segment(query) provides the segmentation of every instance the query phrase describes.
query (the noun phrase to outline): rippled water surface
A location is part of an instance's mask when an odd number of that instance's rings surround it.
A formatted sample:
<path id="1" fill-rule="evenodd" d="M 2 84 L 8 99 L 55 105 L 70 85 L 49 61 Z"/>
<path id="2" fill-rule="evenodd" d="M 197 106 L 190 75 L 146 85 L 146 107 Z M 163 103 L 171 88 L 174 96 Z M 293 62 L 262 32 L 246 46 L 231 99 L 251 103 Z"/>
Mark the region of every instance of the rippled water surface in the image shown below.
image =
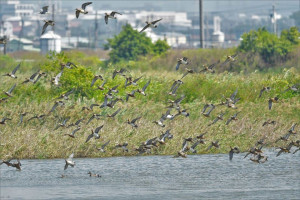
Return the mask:
<path id="1" fill-rule="evenodd" d="M 124 199 L 247 199 L 300 199 L 300 153 L 292 154 L 284 154 L 275 158 L 276 152 L 271 151 L 266 153 L 269 157 L 269 161 L 263 164 L 256 164 L 247 159 L 243 159 L 245 154 L 234 155 L 233 161 L 229 162 L 227 154 L 208 155 L 190 155 L 186 159 L 169 156 L 149 156 L 82 159 L 74 159 L 76 166 L 63 171 L 65 163 L 63 159 L 45 160 L 21 160 L 22 166 L 22 171 L 18 171 L 5 165 L 0 165 L 1 173 L 1 199 Z M 90 171 L 101 174 L 102 178 L 91 177 L 86 173 Z M 60 178 L 63 173 L 66 178 Z"/>

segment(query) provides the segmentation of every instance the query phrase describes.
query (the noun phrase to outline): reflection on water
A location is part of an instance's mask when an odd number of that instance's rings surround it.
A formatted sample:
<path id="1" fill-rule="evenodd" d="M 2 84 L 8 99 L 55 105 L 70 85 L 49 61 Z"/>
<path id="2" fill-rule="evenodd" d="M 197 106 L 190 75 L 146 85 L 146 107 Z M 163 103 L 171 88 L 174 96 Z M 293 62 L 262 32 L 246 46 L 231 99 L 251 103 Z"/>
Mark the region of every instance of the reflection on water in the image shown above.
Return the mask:
<path id="1" fill-rule="evenodd" d="M 229 162 L 227 154 L 208 155 L 199 155 L 189 156 L 185 159 L 181 158 L 173 158 L 171 156 L 122 157 L 87 159 L 74 159 L 76 166 L 63 171 L 65 163 L 63 159 L 47 160 L 21 160 L 22 166 L 22 171 L 17 171 L 13 168 L 1 164 L 1 189 L 0 194 L 2 199 L 131 199 L 245 199 L 297 199 L 300 195 L 300 153 L 294 154 L 285 154 L 275 158 L 276 152 L 266 152 L 270 160 L 263 164 L 256 164 L 243 158 L 245 154 L 234 155 L 233 161 Z M 101 174 L 102 178 L 91 177 L 86 173 L 90 172 Z M 60 178 L 63 173 L 66 178 Z"/>

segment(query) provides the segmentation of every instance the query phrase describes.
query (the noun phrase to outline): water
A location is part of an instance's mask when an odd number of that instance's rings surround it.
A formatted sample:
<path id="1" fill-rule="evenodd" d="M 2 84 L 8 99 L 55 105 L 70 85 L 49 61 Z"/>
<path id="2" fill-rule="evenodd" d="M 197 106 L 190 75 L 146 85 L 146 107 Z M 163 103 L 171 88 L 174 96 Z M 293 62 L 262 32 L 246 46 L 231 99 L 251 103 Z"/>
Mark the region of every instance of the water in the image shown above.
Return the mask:
<path id="1" fill-rule="evenodd" d="M 83 159 L 74 159 L 77 166 L 63 170 L 65 164 L 63 159 L 45 160 L 21 160 L 22 166 L 22 171 L 17 171 L 13 168 L 1 164 L 1 188 L 0 199 L 115 199 L 126 199 L 130 200 L 137 199 L 260 199 L 300 199 L 300 153 L 292 154 L 284 154 L 275 158 L 276 152 L 272 151 L 266 153 L 269 157 L 269 161 L 263 164 L 252 163 L 249 159 L 243 159 L 245 154 L 234 155 L 233 161 L 229 162 L 227 154 L 208 155 L 190 155 L 186 159 L 169 156 L 150 156 Z M 89 177 L 88 172 L 99 173 L 102 177 Z M 67 175 L 65 178 L 60 178 L 61 174 Z"/>

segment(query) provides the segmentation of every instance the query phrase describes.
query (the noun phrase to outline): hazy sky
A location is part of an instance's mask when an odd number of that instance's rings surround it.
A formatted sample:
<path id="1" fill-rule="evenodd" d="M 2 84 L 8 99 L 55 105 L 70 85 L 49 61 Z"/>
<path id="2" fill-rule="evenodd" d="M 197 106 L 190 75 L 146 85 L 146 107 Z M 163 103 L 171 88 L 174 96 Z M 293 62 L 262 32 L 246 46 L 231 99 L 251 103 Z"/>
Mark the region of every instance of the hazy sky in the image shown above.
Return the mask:
<path id="1" fill-rule="evenodd" d="M 198 12 L 199 6 L 199 0 L 93 0 L 62 0 L 62 6 L 71 8 L 78 7 L 84 2 L 88 1 L 92 1 L 95 9 L 109 9 L 113 10 L 134 9 L 140 9 L 144 8 L 148 10 L 156 10 L 177 11 Z M 264 14 L 270 12 L 274 3 L 277 11 L 281 14 L 287 16 L 293 12 L 299 10 L 300 2 L 299 0 L 203 0 L 204 4 L 204 11 L 207 12 L 230 13 L 232 12 L 245 13 L 260 13 Z M 35 0 L 22 0 L 22 2 L 31 2 L 43 4 L 47 4 L 47 0 Z M 60 1 L 58 0 L 48 0 L 49 2 Z"/>

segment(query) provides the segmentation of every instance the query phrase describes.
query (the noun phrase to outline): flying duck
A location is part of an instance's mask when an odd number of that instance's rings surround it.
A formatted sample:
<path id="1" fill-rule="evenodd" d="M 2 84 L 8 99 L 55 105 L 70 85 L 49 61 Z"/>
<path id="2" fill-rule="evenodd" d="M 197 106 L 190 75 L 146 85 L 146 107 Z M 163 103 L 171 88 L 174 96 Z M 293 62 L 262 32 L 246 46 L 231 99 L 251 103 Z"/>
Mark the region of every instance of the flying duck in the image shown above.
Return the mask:
<path id="1" fill-rule="evenodd" d="M 8 97 L 12 97 L 12 93 L 16 86 L 16 84 L 14 84 L 7 92 L 3 91 L 5 95 L 6 94 Z"/>
<path id="2" fill-rule="evenodd" d="M 219 140 L 215 140 L 217 141 L 212 141 L 210 146 L 206 149 L 207 151 L 211 149 L 212 147 L 219 148 L 220 147 Z"/>
<path id="3" fill-rule="evenodd" d="M 120 108 L 112 114 L 110 116 L 108 113 L 107 117 L 109 117 L 113 118 L 120 112 L 121 108 Z"/>
<path id="4" fill-rule="evenodd" d="M 60 63 L 61 67 L 61 69 L 62 71 L 65 67 L 69 69 L 73 69 L 73 67 L 77 68 L 77 67 L 74 63 L 70 62 L 66 62 L 68 63 Z"/>
<path id="5" fill-rule="evenodd" d="M 108 20 L 109 18 L 112 19 L 116 19 L 115 14 L 123 15 L 121 13 L 114 11 L 113 10 L 110 14 L 106 13 L 105 14 L 105 23 L 108 24 Z"/>
<path id="6" fill-rule="evenodd" d="M 75 166 L 75 161 L 73 161 L 74 153 L 72 153 L 66 160 L 65 158 L 65 163 L 64 170 L 66 170 L 70 164 L 71 167 L 73 167 Z"/>
<path id="7" fill-rule="evenodd" d="M 131 125 L 133 128 L 137 128 L 138 126 L 136 123 L 137 120 L 141 119 L 141 117 L 138 117 L 130 121 L 128 118 L 127 123 Z"/>
<path id="8" fill-rule="evenodd" d="M 1 119 L 0 124 L 5 125 L 7 120 L 12 120 L 12 119 L 5 117 Z"/>
<path id="9" fill-rule="evenodd" d="M 206 117 L 209 117 L 211 112 L 215 109 L 215 105 L 213 104 L 205 104 L 201 113 Z M 208 108 L 211 107 L 210 111 L 209 109 L 205 114 L 205 112 L 207 109 Z"/>
<path id="10" fill-rule="evenodd" d="M 268 87 L 263 87 L 260 91 L 259 97 L 260 99 L 264 91 L 269 92 L 271 89 L 271 87 L 267 86 Z"/>
<path id="11" fill-rule="evenodd" d="M 20 68 L 20 63 L 13 69 L 12 73 L 8 73 L 2 76 L 8 76 L 12 78 L 17 78 L 17 76 L 15 76 L 16 71 Z"/>
<path id="12" fill-rule="evenodd" d="M 151 80 L 149 80 L 143 87 L 142 89 L 138 89 L 137 92 L 145 96 L 146 96 L 145 91 L 148 86 L 149 85 Z"/>
<path id="13" fill-rule="evenodd" d="M 156 23 L 162 20 L 162 17 L 161 19 L 150 22 L 146 21 L 145 23 L 147 24 L 140 32 L 140 33 L 144 31 L 146 29 L 150 27 L 153 28 L 157 28 L 157 25 L 155 25 Z"/>
<path id="14" fill-rule="evenodd" d="M 30 78 L 26 78 L 24 79 L 26 80 L 21 83 L 24 84 L 30 82 L 34 83 L 35 80 L 34 80 L 37 75 L 39 74 L 40 70 L 38 70 L 38 71 L 31 75 Z"/>
<path id="15" fill-rule="evenodd" d="M 42 30 L 42 34 L 40 35 L 43 35 L 44 34 L 46 29 L 48 26 L 48 25 L 53 26 L 55 25 L 55 22 L 52 20 L 44 20 L 45 24 L 43 26 Z"/>
<path id="16" fill-rule="evenodd" d="M 71 134 L 63 134 L 66 135 L 72 138 L 75 138 L 75 133 L 81 129 L 81 127 L 79 126 L 74 130 L 73 130 Z"/>
<path id="17" fill-rule="evenodd" d="M 50 6 L 44 6 L 43 8 L 42 6 L 42 10 L 41 8 L 39 13 L 41 14 L 45 14 L 48 13 L 48 7 Z"/>
<path id="18" fill-rule="evenodd" d="M 271 110 L 273 102 L 274 103 L 278 103 L 279 101 L 279 97 L 277 96 L 273 98 L 269 98 L 268 103 L 269 110 Z"/>
<path id="19" fill-rule="evenodd" d="M 98 79 L 103 80 L 103 77 L 100 75 L 95 75 L 92 81 L 91 86 L 91 88 Z"/>
<path id="20" fill-rule="evenodd" d="M 76 17 L 77 18 L 78 18 L 80 14 L 80 13 L 85 14 L 89 13 L 85 10 L 87 8 L 85 7 L 89 5 L 93 3 L 91 2 L 85 2 L 87 3 L 83 3 L 81 7 L 82 8 L 76 8 L 76 13 L 75 11 Z"/>
<path id="21" fill-rule="evenodd" d="M 61 72 L 57 74 L 53 79 L 52 77 L 51 83 L 57 86 L 59 86 L 60 77 L 62 76 L 63 71 L 61 71 Z"/>
<path id="22" fill-rule="evenodd" d="M 233 147 L 235 148 L 230 147 L 229 156 L 229 160 L 232 161 L 233 155 L 235 152 L 236 154 L 240 153 L 240 151 L 238 147 Z"/>
<path id="23" fill-rule="evenodd" d="M 184 58 L 179 58 L 177 59 L 176 72 L 178 70 L 181 64 L 188 65 L 189 64 L 188 59 L 187 57 L 182 57 Z"/>
<path id="24" fill-rule="evenodd" d="M 238 120 L 237 117 L 237 115 L 241 112 L 238 112 L 236 113 L 227 120 L 226 125 L 228 125 L 232 120 L 236 120 L 234 121 Z"/>
<path id="25" fill-rule="evenodd" d="M 102 129 L 104 125 L 98 127 L 94 130 L 96 131 L 92 130 L 92 132 L 87 138 L 85 142 L 87 143 L 90 139 L 94 137 L 95 139 L 99 139 L 100 137 L 100 135 L 98 134 L 101 129 Z"/>
<path id="26" fill-rule="evenodd" d="M 203 68 L 205 69 L 200 70 L 199 73 L 204 72 L 216 73 L 215 72 L 215 70 L 213 69 L 216 65 L 220 63 L 220 60 L 216 61 L 218 62 L 212 64 L 209 66 L 203 65 Z"/>
<path id="27" fill-rule="evenodd" d="M 110 140 L 105 143 L 99 148 L 96 149 L 99 150 L 101 152 L 105 153 L 105 149 L 104 149 L 110 142 Z"/>

